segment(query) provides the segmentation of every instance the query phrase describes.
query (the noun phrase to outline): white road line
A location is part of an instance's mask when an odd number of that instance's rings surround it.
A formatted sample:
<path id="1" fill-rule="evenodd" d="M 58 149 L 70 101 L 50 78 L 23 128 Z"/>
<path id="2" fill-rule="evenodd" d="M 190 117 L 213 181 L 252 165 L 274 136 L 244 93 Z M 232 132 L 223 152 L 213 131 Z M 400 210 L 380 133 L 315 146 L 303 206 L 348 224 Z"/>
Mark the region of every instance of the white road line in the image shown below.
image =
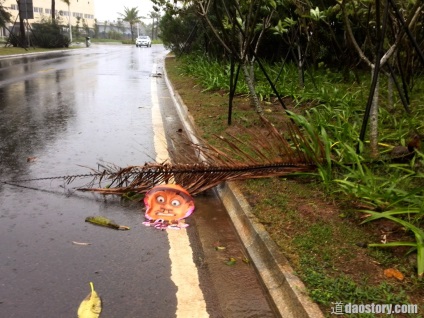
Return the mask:
<path id="1" fill-rule="evenodd" d="M 209 317 L 206 309 L 206 305 L 203 294 L 199 286 L 199 281 L 197 269 L 193 261 L 192 251 L 186 229 L 180 230 L 169 230 L 167 231 L 170 248 L 169 255 L 171 262 L 171 279 L 178 288 L 176 296 L 177 298 L 177 306 L 176 317 L 187 318 L 196 318 Z M 156 162 L 162 162 L 168 158 L 167 144 L 166 137 L 160 110 L 157 89 L 157 77 L 151 77 L 152 119 L 154 138 L 154 145 L 156 153 Z M 152 74 L 156 74 L 157 64 L 154 62 Z"/>

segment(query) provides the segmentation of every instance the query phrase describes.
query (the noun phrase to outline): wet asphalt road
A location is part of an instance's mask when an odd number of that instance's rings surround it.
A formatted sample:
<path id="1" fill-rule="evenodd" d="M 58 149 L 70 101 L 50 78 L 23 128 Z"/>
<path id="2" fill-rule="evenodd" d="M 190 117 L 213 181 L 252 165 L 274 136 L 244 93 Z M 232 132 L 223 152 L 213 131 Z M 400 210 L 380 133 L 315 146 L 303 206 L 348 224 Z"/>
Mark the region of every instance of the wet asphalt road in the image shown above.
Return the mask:
<path id="1" fill-rule="evenodd" d="M 180 300 L 176 296 L 178 288 L 171 278 L 170 242 L 167 232 L 145 227 L 141 224 L 143 217 L 141 204 L 124 202 L 117 198 L 77 192 L 73 189 L 89 180 L 79 179 L 68 185 L 61 180 L 46 180 L 21 183 L 17 186 L 0 183 L 0 317 L 74 317 L 81 301 L 88 293 L 91 280 L 103 299 L 102 317 L 175 317 Z M 156 155 L 153 143 L 151 83 L 155 62 L 160 73 L 166 51 L 161 45 L 148 48 L 136 48 L 132 46 L 94 45 L 91 48 L 41 56 L 0 60 L 0 181 L 71 175 L 89 173 L 88 167 L 96 167 L 97 162 L 107 162 L 123 166 L 153 161 Z M 218 255 L 212 246 L 218 240 L 229 248 L 226 252 L 240 258 L 243 253 L 224 209 L 212 192 L 195 197 L 196 211 L 188 222 L 192 225 L 187 229 L 192 253 L 191 257 L 197 268 L 199 283 L 207 308 L 207 317 L 274 317 L 252 266 L 240 264 L 231 268 L 224 264 L 224 254 Z M 180 127 L 163 79 L 157 78 L 160 105 L 168 135 Z M 120 224 L 131 226 L 131 231 L 117 231 L 84 223 L 85 217 L 93 215 L 107 216 Z M 72 242 L 84 242 L 92 245 L 77 245 Z"/>

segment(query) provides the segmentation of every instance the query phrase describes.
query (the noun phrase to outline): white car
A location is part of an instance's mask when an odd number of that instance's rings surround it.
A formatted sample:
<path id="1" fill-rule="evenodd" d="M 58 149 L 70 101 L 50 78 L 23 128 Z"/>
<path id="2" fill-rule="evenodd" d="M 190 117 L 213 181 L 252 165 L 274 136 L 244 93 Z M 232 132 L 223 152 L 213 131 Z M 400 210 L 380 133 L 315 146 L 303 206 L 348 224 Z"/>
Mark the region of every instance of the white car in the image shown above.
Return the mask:
<path id="1" fill-rule="evenodd" d="M 136 47 L 146 46 L 147 47 L 151 47 L 151 40 L 149 36 L 138 36 L 136 40 Z"/>

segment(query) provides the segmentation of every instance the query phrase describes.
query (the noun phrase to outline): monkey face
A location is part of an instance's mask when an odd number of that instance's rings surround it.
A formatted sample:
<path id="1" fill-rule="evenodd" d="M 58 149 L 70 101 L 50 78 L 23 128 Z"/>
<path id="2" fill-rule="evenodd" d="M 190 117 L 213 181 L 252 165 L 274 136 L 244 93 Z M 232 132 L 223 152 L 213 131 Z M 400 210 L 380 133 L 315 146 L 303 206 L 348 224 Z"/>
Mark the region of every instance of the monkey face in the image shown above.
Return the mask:
<path id="1" fill-rule="evenodd" d="M 160 219 L 172 223 L 187 217 L 194 211 L 194 201 L 187 191 L 179 185 L 167 184 L 154 187 L 146 194 L 144 201 L 146 208 L 145 217 L 150 220 L 158 220 Z"/>

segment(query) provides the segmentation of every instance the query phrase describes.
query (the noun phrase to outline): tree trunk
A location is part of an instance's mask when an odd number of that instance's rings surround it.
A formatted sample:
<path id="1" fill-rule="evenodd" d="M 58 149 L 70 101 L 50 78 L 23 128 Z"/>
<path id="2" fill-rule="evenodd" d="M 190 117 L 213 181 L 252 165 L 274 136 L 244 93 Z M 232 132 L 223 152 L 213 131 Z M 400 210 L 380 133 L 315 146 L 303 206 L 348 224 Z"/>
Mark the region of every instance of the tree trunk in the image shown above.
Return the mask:
<path id="1" fill-rule="evenodd" d="M 379 86 L 380 80 L 378 77 L 373 97 L 372 104 L 370 111 L 370 145 L 371 157 L 376 159 L 379 155 L 378 146 L 378 112 Z M 372 68 L 372 73 L 374 76 L 374 68 Z M 378 74 L 375 75 L 378 76 Z"/>
<path id="2" fill-rule="evenodd" d="M 388 104 L 388 109 L 391 111 L 393 111 L 394 107 L 393 90 L 393 79 L 391 75 L 389 73 L 388 78 L 388 101 L 387 106 Z"/>
<path id="3" fill-rule="evenodd" d="M 249 70 L 249 62 L 245 60 L 242 66 L 246 82 L 249 90 L 251 103 L 252 105 L 255 109 L 257 113 L 262 115 L 263 114 L 263 110 L 261 106 L 255 90 L 254 83 Z"/>
<path id="4" fill-rule="evenodd" d="M 250 77 L 253 84 L 255 87 L 255 77 L 254 66 L 255 60 L 253 57 L 252 59 L 249 64 L 250 64 Z"/>
<path id="5" fill-rule="evenodd" d="M 298 43 L 297 47 L 298 55 L 298 72 L 299 82 L 300 88 L 304 88 L 304 79 L 303 64 L 303 60 L 300 46 Z"/>

